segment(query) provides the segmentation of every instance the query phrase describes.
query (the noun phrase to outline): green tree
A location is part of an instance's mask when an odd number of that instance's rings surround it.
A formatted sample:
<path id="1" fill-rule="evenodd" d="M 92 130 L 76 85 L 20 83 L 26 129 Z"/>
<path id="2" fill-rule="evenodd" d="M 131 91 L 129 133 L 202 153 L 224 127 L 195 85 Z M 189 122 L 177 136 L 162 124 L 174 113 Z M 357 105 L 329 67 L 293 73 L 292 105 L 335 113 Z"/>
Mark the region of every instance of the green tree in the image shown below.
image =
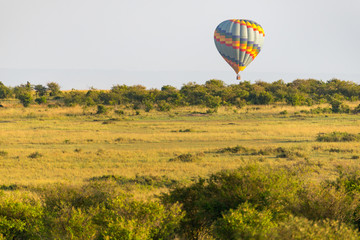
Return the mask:
<path id="1" fill-rule="evenodd" d="M 51 82 L 47 84 L 47 86 L 50 91 L 50 96 L 57 96 L 60 92 L 60 88 L 59 84 L 58 84 L 54 82 Z"/>
<path id="2" fill-rule="evenodd" d="M 47 92 L 47 88 L 44 86 L 40 84 L 39 85 L 35 85 L 34 89 L 36 93 L 36 95 L 40 97 L 45 96 Z"/>
<path id="3" fill-rule="evenodd" d="M 22 93 L 22 94 L 18 96 L 18 98 L 24 107 L 28 107 L 33 100 L 32 95 L 30 92 L 26 92 Z"/>
<path id="4" fill-rule="evenodd" d="M 26 85 L 23 84 L 14 88 L 15 97 L 20 100 L 20 101 L 24 107 L 28 107 L 33 101 L 32 94 L 32 88 L 29 82 L 28 81 Z"/>
<path id="5" fill-rule="evenodd" d="M 0 84 L 0 99 L 4 99 L 9 97 L 11 96 L 11 92 L 10 88 L 6 87 L 1 81 Z"/>
<path id="6" fill-rule="evenodd" d="M 193 82 L 189 82 L 191 83 L 186 84 L 180 89 L 180 93 L 183 95 L 186 102 L 191 105 L 201 105 L 205 103 L 206 103 L 206 98 L 208 94 L 207 89 L 202 85 L 197 84 Z"/>

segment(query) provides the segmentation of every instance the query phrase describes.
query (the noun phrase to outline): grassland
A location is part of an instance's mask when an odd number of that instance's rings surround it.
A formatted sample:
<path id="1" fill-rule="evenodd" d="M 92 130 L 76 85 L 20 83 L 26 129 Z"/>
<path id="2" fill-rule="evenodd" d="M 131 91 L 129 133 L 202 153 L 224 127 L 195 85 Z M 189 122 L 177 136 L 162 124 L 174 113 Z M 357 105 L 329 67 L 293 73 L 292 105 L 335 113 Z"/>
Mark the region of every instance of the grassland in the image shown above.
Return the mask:
<path id="1" fill-rule="evenodd" d="M 187 107 L 175 108 L 167 112 L 136 110 L 132 108 L 106 106 L 106 114 L 98 114 L 97 107 L 58 107 L 54 104 L 21 107 L 15 99 L 1 102 L 6 107 L 0 108 L 0 239 L 178 239 L 350 239 L 360 239 L 360 180 L 358 176 L 360 156 L 360 119 L 358 114 L 320 113 L 311 110 L 319 107 L 329 109 L 329 105 L 296 107 L 279 104 L 248 106 L 241 108 L 221 107 L 216 110 L 198 107 Z M 350 102 L 350 108 L 358 106 L 360 102 Z"/>
<path id="2" fill-rule="evenodd" d="M 232 107 L 221 107 L 214 113 L 207 113 L 207 108 L 179 108 L 166 112 L 148 112 L 123 109 L 124 113 L 120 115 L 111 110 L 107 115 L 98 115 L 95 108 L 68 107 L 50 108 L 39 106 L 24 108 L 10 102 L 3 104 L 7 107 L 0 109 L 0 181 L 0 185 L 36 186 L 57 183 L 82 184 L 92 177 L 111 175 L 130 177 L 146 175 L 157 176 L 165 176 L 180 181 L 188 181 L 197 176 L 206 176 L 224 169 L 234 169 L 251 162 L 272 166 L 295 166 L 304 171 L 310 166 L 313 170 L 306 175 L 310 181 L 320 181 L 335 178 L 338 167 L 349 168 L 357 168 L 360 160 L 360 142 L 316 142 L 317 133 L 341 132 L 360 133 L 360 119 L 358 115 L 348 114 L 309 114 L 304 111 L 315 107 L 294 107 L 281 105 L 249 106 L 239 109 Z M 182 154 L 192 154 L 197 156 L 195 160 L 183 161 L 168 161 Z M 232 153 L 219 151 L 219 149 L 243 146 L 249 151 Z M 282 155 L 275 151 L 280 147 L 287 152 Z M 356 106 L 359 102 L 349 103 Z"/>

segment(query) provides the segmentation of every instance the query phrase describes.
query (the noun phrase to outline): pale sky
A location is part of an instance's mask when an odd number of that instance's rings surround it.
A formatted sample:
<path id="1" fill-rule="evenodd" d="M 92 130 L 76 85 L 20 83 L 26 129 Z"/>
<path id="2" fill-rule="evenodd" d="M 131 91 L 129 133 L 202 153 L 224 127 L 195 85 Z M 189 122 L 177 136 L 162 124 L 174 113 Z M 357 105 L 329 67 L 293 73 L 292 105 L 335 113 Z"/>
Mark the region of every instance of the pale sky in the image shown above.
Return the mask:
<path id="1" fill-rule="evenodd" d="M 65 89 L 86 89 L 92 86 L 98 88 L 107 89 L 116 84 L 136 85 L 141 84 L 149 88 L 170 85 L 178 87 L 191 81 L 202 83 L 210 79 L 220 79 L 229 84 L 236 83 L 234 71 L 222 58 L 216 49 L 213 38 L 214 30 L 219 23 L 228 19 L 250 19 L 262 25 L 266 35 L 262 50 L 255 60 L 241 74 L 243 79 L 252 81 L 261 80 L 270 82 L 282 79 L 289 82 L 297 78 L 314 78 L 325 81 L 335 77 L 360 83 L 360 45 L 359 0 L 245 0 L 183 0 L 179 1 L 161 0 L 0 0 L 0 79 L 5 85 L 12 86 L 29 81 L 34 84 L 44 84 L 51 81 L 56 81 Z"/>

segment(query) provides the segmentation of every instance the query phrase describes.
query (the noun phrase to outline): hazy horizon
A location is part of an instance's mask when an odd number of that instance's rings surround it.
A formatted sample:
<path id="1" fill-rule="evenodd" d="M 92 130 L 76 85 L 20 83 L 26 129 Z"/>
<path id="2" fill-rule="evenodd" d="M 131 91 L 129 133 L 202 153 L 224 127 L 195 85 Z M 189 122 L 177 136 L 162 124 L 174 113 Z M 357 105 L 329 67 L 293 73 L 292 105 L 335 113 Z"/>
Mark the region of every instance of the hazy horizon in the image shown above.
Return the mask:
<path id="1" fill-rule="evenodd" d="M 28 80 L 32 85 L 40 84 L 45 85 L 50 82 L 56 82 L 60 85 L 62 90 L 69 90 L 74 89 L 83 90 L 87 90 L 91 88 L 108 90 L 115 85 L 120 85 L 124 84 L 129 86 L 136 85 L 142 85 L 149 89 L 154 88 L 160 89 L 162 86 L 169 85 L 179 88 L 185 84 L 192 82 L 202 84 L 211 79 L 218 79 L 223 81 L 227 84 L 235 84 L 240 83 L 235 78 L 233 73 L 228 71 L 170 71 L 128 71 L 113 69 L 0 69 L 0 82 L 2 82 L 7 86 L 13 87 L 17 85 L 26 83 Z M 298 79 L 313 79 L 320 80 L 325 82 L 334 78 L 347 81 L 351 81 L 359 84 L 360 74 L 312 73 L 313 74 L 297 73 L 256 72 L 246 72 L 242 74 L 242 81 L 248 81 L 253 82 L 257 81 L 272 82 L 282 79 L 285 83 Z"/>

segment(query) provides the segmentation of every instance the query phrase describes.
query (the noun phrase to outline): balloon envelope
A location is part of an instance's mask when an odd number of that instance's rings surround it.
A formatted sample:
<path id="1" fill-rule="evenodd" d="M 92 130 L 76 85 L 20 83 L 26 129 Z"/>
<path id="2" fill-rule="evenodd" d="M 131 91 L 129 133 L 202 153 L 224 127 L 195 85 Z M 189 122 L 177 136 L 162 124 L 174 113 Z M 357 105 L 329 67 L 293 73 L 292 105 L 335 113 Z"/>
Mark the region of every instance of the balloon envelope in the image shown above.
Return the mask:
<path id="1" fill-rule="evenodd" d="M 227 20 L 219 24 L 216 29 L 214 34 L 214 38 L 215 44 L 217 49 L 221 55 L 225 60 L 234 70 L 237 74 L 245 69 L 255 58 L 259 53 L 262 47 L 265 35 L 264 31 L 260 25 L 255 22 L 250 20 L 240 19 L 230 19 L 232 20 Z"/>

